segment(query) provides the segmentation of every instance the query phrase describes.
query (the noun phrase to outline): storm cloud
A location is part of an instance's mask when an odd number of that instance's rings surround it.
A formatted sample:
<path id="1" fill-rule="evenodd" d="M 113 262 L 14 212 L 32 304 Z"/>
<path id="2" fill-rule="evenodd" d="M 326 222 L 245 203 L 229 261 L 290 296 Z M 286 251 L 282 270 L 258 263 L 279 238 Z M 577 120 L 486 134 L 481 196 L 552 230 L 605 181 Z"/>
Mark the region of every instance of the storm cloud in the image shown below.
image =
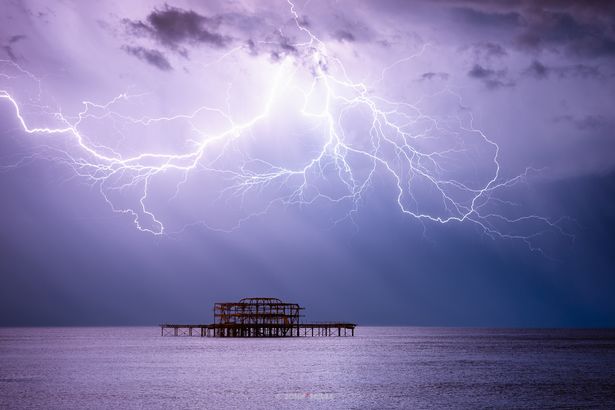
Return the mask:
<path id="1" fill-rule="evenodd" d="M 26 0 L 6 3 L 0 16 L 0 131 L 2 206 L 0 309 L 9 313 L 2 324 L 154 324 L 170 315 L 179 320 L 202 321 L 213 301 L 253 295 L 278 296 L 313 306 L 316 321 L 332 310 L 360 323 L 429 325 L 568 326 L 614 325 L 613 233 L 615 217 L 611 199 L 615 192 L 615 115 L 611 107 L 615 88 L 615 6 L 612 2 L 534 1 L 412 1 L 394 0 L 343 2 L 294 0 L 297 21 L 287 1 L 228 1 L 78 2 Z M 521 176 L 501 189 L 492 189 L 477 204 L 489 227 L 483 228 L 467 220 L 446 222 L 417 218 L 399 208 L 400 200 L 416 213 L 462 211 L 472 204 L 464 197 L 458 206 L 438 196 L 442 189 L 455 193 L 489 179 L 497 165 L 498 181 Z M 493 213 L 504 210 L 510 221 L 534 214 L 559 225 L 547 232 L 528 223 L 497 239 L 490 233 L 508 221 Z M 61 127 L 65 132 L 47 134 L 25 132 L 9 94 L 30 127 Z M 303 179 L 302 170 L 324 145 L 324 161 Z M 392 161 L 374 162 L 359 149 L 390 157 Z M 400 148 L 375 137 L 382 129 Z M 65 123 L 77 123 L 81 138 L 75 138 Z M 279 183 L 261 182 L 291 169 Z M 328 103 L 348 105 L 330 116 Z M 384 112 L 400 127 L 389 126 L 381 119 Z M 356 187 L 338 201 L 330 201 L 350 186 Z M 420 173 L 441 177 L 436 186 Z M 375 177 L 366 184 L 353 184 L 374 172 Z M 296 186 L 316 184 L 299 195 Z M 361 200 L 349 203 L 357 191 Z"/>
<path id="2" fill-rule="evenodd" d="M 489 68 L 484 67 L 479 64 L 475 64 L 468 72 L 468 77 L 479 80 L 483 82 L 487 88 L 492 89 L 496 89 L 502 87 L 511 87 L 515 85 L 513 81 L 508 78 L 506 69 L 501 69 L 497 70 Z"/>
<path id="3" fill-rule="evenodd" d="M 13 61 L 17 61 L 19 59 L 18 58 L 15 53 L 14 49 L 14 45 L 20 41 L 24 40 L 28 37 L 19 33 L 18 35 L 14 35 L 9 37 L 8 42 L 4 45 L 2 47 L 8 57 Z"/>
<path id="4" fill-rule="evenodd" d="M 579 64 L 560 66 L 548 66 L 535 59 L 525 70 L 522 74 L 538 79 L 545 79 L 551 76 L 555 76 L 559 78 L 578 77 L 585 79 L 601 78 L 603 76 L 600 70 L 597 66 L 592 66 L 584 64 Z"/>
<path id="5" fill-rule="evenodd" d="M 509 33 L 512 44 L 521 50 L 532 53 L 558 50 L 576 58 L 610 58 L 615 56 L 615 33 L 614 26 L 615 4 L 607 1 L 594 1 L 586 2 L 564 1 L 560 2 L 546 0 L 544 1 L 495 2 L 456 2 L 451 11 L 454 21 L 477 30 L 492 32 Z"/>
<path id="6" fill-rule="evenodd" d="M 153 49 L 147 49 L 143 47 L 135 47 L 125 45 L 121 48 L 129 54 L 134 56 L 161 70 L 166 71 L 171 70 L 172 66 L 164 55 L 160 51 Z"/>
<path id="7" fill-rule="evenodd" d="M 123 20 L 130 32 L 137 36 L 147 36 L 156 40 L 162 45 L 172 50 L 185 53 L 184 45 L 202 45 L 219 48 L 227 47 L 232 41 L 231 37 L 215 32 L 220 26 L 220 19 L 204 16 L 192 10 L 186 10 L 166 5 L 161 9 L 156 9 L 149 14 L 145 20 Z"/>

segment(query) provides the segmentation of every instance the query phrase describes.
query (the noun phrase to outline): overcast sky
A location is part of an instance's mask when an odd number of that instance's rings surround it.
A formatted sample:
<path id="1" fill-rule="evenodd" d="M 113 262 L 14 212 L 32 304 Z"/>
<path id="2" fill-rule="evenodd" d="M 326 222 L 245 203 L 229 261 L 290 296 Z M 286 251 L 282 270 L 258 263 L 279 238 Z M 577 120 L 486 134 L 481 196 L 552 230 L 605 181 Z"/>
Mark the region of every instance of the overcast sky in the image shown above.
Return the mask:
<path id="1" fill-rule="evenodd" d="M 610 201 L 615 195 L 615 110 L 615 8 L 610 2 L 534 1 L 295 1 L 161 2 L 3 1 L 0 16 L 0 187 L 2 191 L 0 270 L 0 325 L 145 324 L 210 320 L 212 303 L 252 296 L 278 297 L 302 303 L 313 320 L 343 319 L 369 324 L 505 326 L 615 326 L 614 209 Z"/>

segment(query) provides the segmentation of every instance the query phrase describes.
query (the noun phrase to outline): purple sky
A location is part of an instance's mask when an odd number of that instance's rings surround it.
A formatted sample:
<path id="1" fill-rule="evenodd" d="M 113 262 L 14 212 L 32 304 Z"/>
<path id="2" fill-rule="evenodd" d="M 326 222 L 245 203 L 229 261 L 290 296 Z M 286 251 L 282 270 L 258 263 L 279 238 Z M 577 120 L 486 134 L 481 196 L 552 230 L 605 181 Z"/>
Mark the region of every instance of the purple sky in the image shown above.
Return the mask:
<path id="1" fill-rule="evenodd" d="M 298 300 L 324 319 L 336 308 L 346 319 L 369 323 L 481 325 L 613 325 L 615 279 L 610 234 L 615 214 L 606 201 L 615 192 L 614 113 L 615 8 L 608 2 L 458 2 L 388 1 L 297 2 L 136 2 L 6 1 L 0 17 L 0 183 L 3 193 L 2 308 L 15 314 L 1 318 L 4 324 L 154 323 L 163 319 L 200 320 L 214 301 L 261 294 Z"/>

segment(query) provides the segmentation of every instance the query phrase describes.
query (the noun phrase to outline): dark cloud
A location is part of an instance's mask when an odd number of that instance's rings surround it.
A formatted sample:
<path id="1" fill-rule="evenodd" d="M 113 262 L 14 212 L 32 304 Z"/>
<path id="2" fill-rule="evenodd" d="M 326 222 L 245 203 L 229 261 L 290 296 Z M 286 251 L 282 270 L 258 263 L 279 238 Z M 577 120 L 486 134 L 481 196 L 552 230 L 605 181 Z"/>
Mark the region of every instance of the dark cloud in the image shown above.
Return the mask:
<path id="1" fill-rule="evenodd" d="M 277 37 L 277 41 L 276 39 L 275 44 L 276 50 L 271 53 L 277 53 L 278 56 L 282 56 L 290 54 L 298 54 L 298 50 L 292 43 L 290 38 L 276 31 Z"/>
<path id="2" fill-rule="evenodd" d="M 376 31 L 374 27 L 361 19 L 350 17 L 345 13 L 335 13 L 329 18 L 320 18 L 314 28 L 314 30 L 323 32 L 321 37 L 330 39 L 335 41 L 351 43 L 360 42 L 367 43 L 377 41 L 382 35 Z"/>
<path id="3" fill-rule="evenodd" d="M 510 87 L 515 85 L 512 80 L 508 79 L 506 70 L 497 70 L 486 68 L 479 64 L 475 64 L 472 68 L 468 73 L 469 77 L 480 80 L 484 83 L 486 87 L 490 89 L 494 89 L 504 87 Z"/>
<path id="4" fill-rule="evenodd" d="M 615 1 L 566 1 L 540 0 L 536 1 L 518 0 L 519 1 L 484 2 L 466 1 L 465 3 L 455 2 L 451 10 L 453 20 L 480 30 L 499 30 L 505 33 L 510 33 L 510 37 L 519 49 L 534 52 L 549 50 L 562 51 L 572 56 L 582 58 L 615 57 Z"/>
<path id="5" fill-rule="evenodd" d="M 17 57 L 14 52 L 13 45 L 18 42 L 27 38 L 25 35 L 19 34 L 18 35 L 14 35 L 12 36 L 8 39 L 8 43 L 2 46 L 2 48 L 10 59 L 13 61 L 17 61 Z"/>
<path id="6" fill-rule="evenodd" d="M 498 58 L 503 57 L 507 55 L 507 53 L 505 49 L 502 45 L 490 42 L 483 43 L 479 43 L 474 45 L 475 50 L 479 53 L 483 55 L 487 58 Z"/>
<path id="7" fill-rule="evenodd" d="M 242 12 L 235 10 L 225 11 L 210 15 L 203 15 L 196 11 L 165 5 L 164 7 L 155 9 L 143 19 L 137 20 L 123 19 L 124 26 L 130 35 L 153 39 L 166 48 L 187 58 L 190 47 L 203 45 L 216 48 L 224 48 L 243 45 L 251 56 L 267 55 L 274 63 L 289 55 L 299 56 L 299 51 L 295 45 L 301 35 L 294 20 L 287 14 L 279 15 L 268 11 Z M 323 19 L 317 21 L 316 26 L 305 16 L 299 16 L 297 23 L 302 26 L 318 32 L 325 41 L 336 41 L 342 43 L 368 42 L 372 40 L 375 34 L 369 26 L 355 19 L 349 19 L 343 14 L 330 13 Z"/>
<path id="8" fill-rule="evenodd" d="M 152 37 L 166 47 L 185 55 L 188 54 L 183 45 L 207 45 L 212 47 L 221 48 L 228 46 L 233 39 L 216 31 L 219 27 L 221 20 L 220 16 L 210 17 L 201 15 L 191 10 L 184 10 L 166 5 L 164 9 L 156 9 L 148 15 L 145 21 L 123 20 L 134 35 Z"/>
<path id="9" fill-rule="evenodd" d="M 548 77 L 550 73 L 550 69 L 540 62 L 535 59 L 530 65 L 524 72 L 524 74 L 531 76 L 538 79 L 544 79 Z"/>
<path id="10" fill-rule="evenodd" d="M 565 123 L 573 126 L 577 129 L 581 131 L 603 131 L 612 129 L 612 121 L 609 121 L 609 119 L 602 115 L 597 115 L 591 114 L 580 118 L 570 115 L 561 115 L 554 118 L 554 122 L 559 123 Z"/>
<path id="11" fill-rule="evenodd" d="M 545 79 L 551 76 L 555 76 L 561 78 L 566 78 L 571 77 L 587 79 L 594 78 L 603 78 L 603 75 L 598 67 L 580 64 L 561 66 L 549 66 L 544 64 L 537 60 L 534 60 L 523 72 L 524 76 L 529 76 L 538 79 Z"/>
<path id="12" fill-rule="evenodd" d="M 246 45 L 251 55 L 255 56 L 264 54 L 269 56 L 273 62 L 277 62 L 289 55 L 299 55 L 299 50 L 293 45 L 293 41 L 278 30 L 276 30 L 266 36 L 263 41 L 253 39 L 249 39 L 246 41 Z"/>
<path id="13" fill-rule="evenodd" d="M 122 48 L 125 52 L 136 57 L 145 62 L 159 69 L 164 71 L 168 71 L 172 69 L 171 65 L 167 59 L 162 53 L 157 50 L 151 49 L 147 49 L 143 47 L 134 47 L 125 45 Z"/>
<path id="14" fill-rule="evenodd" d="M 494 60 L 500 59 L 507 56 L 508 54 L 505 48 L 500 44 L 492 42 L 479 42 L 463 46 L 459 48 L 459 52 L 469 52 L 472 56 L 474 63 L 479 65 L 479 66 L 491 64 Z"/>
<path id="15" fill-rule="evenodd" d="M 421 75 L 420 80 L 430 80 L 435 79 L 446 80 L 449 78 L 449 74 L 444 72 L 426 72 Z"/>
<path id="16" fill-rule="evenodd" d="M 333 37 L 334 38 L 338 41 L 343 42 L 353 42 L 355 41 L 355 37 L 350 31 L 344 30 L 336 30 L 338 31 L 334 32 Z"/>
<path id="17" fill-rule="evenodd" d="M 287 55 L 298 55 L 298 50 L 294 45 L 294 40 L 280 29 L 280 25 L 271 21 L 271 16 L 260 14 L 252 15 L 232 12 L 206 16 L 200 14 L 192 10 L 186 10 L 166 5 L 163 9 L 156 9 L 148 15 L 145 20 L 123 20 L 131 34 L 141 37 L 151 37 L 165 47 L 187 58 L 188 52 L 187 46 L 198 46 L 203 45 L 218 48 L 226 48 L 233 43 L 244 44 L 250 55 L 256 56 L 264 54 L 269 56 L 272 61 L 279 61 Z M 337 32 L 338 41 L 352 41 L 353 37 L 350 32 L 341 30 Z M 305 19 L 300 19 L 301 24 L 309 27 L 309 22 Z"/>
<path id="18" fill-rule="evenodd" d="M 14 35 L 9 38 L 9 44 L 12 44 L 24 39 L 28 38 L 27 37 L 26 35 L 18 34 L 19 35 Z"/>
<path id="19" fill-rule="evenodd" d="M 557 72 L 558 72 L 560 76 L 569 76 L 585 78 L 603 78 L 604 76 L 598 67 L 581 64 L 575 64 L 577 65 L 562 67 L 558 68 Z"/>
<path id="20" fill-rule="evenodd" d="M 527 27 L 521 35 L 517 37 L 517 42 L 521 47 L 529 50 L 538 51 L 551 47 L 556 48 L 561 47 L 568 54 L 584 58 L 609 57 L 615 57 L 615 32 L 614 28 L 615 20 L 611 15 L 610 20 L 587 11 L 579 12 L 576 7 L 563 10 L 550 10 L 546 8 L 536 7 L 527 12 Z"/>
<path id="21" fill-rule="evenodd" d="M 2 48 L 11 61 L 16 61 L 17 59 L 13 51 L 11 46 L 7 45 L 3 45 Z"/>
<path id="22" fill-rule="evenodd" d="M 485 11 L 468 7 L 454 7 L 451 11 L 454 20 L 479 28 L 490 27 L 500 29 L 507 29 L 519 26 L 523 20 L 521 16 L 517 11 L 503 12 L 497 12 Z"/>

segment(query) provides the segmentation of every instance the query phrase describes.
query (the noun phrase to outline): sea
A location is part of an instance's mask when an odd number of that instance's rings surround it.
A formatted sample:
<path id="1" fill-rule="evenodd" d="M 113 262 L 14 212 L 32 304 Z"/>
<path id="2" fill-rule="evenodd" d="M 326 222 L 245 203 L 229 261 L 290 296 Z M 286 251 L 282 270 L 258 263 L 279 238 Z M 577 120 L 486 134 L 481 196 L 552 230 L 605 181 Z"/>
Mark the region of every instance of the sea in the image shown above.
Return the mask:
<path id="1" fill-rule="evenodd" d="M 328 409 L 557 408 L 596 408 L 615 409 L 615 330 L 569 329 L 487 329 L 465 328 L 373 327 L 358 326 L 354 337 L 246 338 L 161 337 L 158 327 L 0 328 L 0 408 L 5 409 L 218 409 L 265 409 L 324 408 Z"/>

